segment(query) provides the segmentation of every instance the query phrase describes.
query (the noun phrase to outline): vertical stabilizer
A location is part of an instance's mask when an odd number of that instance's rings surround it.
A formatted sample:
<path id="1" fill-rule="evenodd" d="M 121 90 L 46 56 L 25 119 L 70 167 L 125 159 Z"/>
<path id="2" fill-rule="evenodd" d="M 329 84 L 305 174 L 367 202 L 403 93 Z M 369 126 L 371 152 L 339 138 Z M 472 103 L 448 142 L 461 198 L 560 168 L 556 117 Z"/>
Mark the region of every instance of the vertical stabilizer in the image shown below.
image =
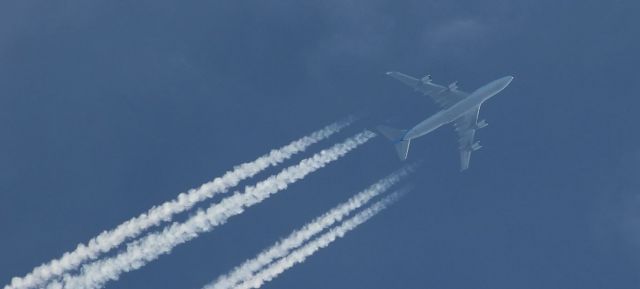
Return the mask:
<path id="1" fill-rule="evenodd" d="M 410 140 L 403 139 L 404 135 L 406 134 L 406 130 L 401 130 L 386 126 L 378 126 L 377 128 L 380 133 L 391 141 L 392 141 L 395 147 L 398 157 L 402 160 L 406 160 L 410 144 Z"/>

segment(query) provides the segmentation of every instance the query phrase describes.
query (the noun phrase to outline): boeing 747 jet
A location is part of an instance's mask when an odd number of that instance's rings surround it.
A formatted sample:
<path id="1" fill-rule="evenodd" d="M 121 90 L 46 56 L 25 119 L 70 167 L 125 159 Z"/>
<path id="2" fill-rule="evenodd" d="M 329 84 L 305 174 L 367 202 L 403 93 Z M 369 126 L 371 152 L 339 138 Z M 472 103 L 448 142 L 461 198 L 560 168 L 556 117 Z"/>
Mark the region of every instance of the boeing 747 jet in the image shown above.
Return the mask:
<path id="1" fill-rule="evenodd" d="M 388 75 L 429 96 L 440 106 L 441 110 L 412 128 L 408 130 L 400 130 L 385 126 L 379 126 L 378 130 L 394 143 L 399 159 L 406 160 L 411 140 L 429 133 L 443 125 L 453 123 L 454 128 L 458 135 L 461 166 L 461 171 L 468 169 L 472 152 L 481 148 L 480 143 L 474 140 L 476 130 L 488 126 L 485 120 L 478 121 L 479 111 L 483 102 L 500 92 L 513 80 L 513 76 L 506 76 L 491 82 L 470 93 L 458 89 L 457 82 L 453 82 L 446 87 L 432 82 L 431 76 L 427 75 L 421 79 L 416 78 L 397 72 L 387 72 Z"/>

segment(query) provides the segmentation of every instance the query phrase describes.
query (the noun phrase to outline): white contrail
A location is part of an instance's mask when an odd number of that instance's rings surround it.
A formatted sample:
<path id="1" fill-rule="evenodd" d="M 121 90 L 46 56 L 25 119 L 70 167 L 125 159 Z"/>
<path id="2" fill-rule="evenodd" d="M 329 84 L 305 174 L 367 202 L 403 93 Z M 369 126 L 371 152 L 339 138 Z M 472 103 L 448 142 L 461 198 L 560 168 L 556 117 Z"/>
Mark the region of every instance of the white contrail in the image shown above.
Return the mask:
<path id="1" fill-rule="evenodd" d="M 306 225 L 300 229 L 293 232 L 287 237 L 281 240 L 268 249 L 262 252 L 254 258 L 247 261 L 228 274 L 220 276 L 214 283 L 209 284 L 204 287 L 206 289 L 217 289 L 230 288 L 239 283 L 243 282 L 252 277 L 254 273 L 275 260 L 287 255 L 294 249 L 298 247 L 315 235 L 328 228 L 368 202 L 373 198 L 386 191 L 408 174 L 413 171 L 413 167 L 408 166 L 380 180 L 366 189 Z"/>
<path id="2" fill-rule="evenodd" d="M 372 132 L 365 131 L 349 138 L 345 141 L 334 145 L 330 148 L 319 152 L 309 158 L 302 160 L 299 164 L 291 166 L 255 185 L 246 187 L 244 193 L 237 192 L 233 195 L 210 207 L 205 211 L 200 210 L 192 217 L 183 223 L 174 223 L 157 233 L 151 233 L 146 236 L 127 245 L 126 251 L 114 257 L 98 260 L 90 264 L 83 265 L 81 272 L 78 276 L 64 275 L 62 282 L 52 281 L 47 288 L 76 288 L 80 289 L 101 288 L 107 281 L 119 279 L 120 274 L 139 268 L 163 254 L 170 252 L 172 248 L 196 237 L 200 234 L 211 230 L 215 227 L 226 222 L 229 217 L 242 213 L 246 208 L 258 203 L 311 173 L 342 157 L 350 151 L 365 143 L 376 135 Z"/>
<path id="3" fill-rule="evenodd" d="M 193 207 L 196 203 L 212 197 L 217 193 L 225 192 L 230 188 L 235 186 L 241 181 L 255 175 L 268 167 L 276 165 L 288 159 L 295 154 L 303 151 L 311 145 L 329 137 L 352 123 L 354 118 L 350 117 L 345 120 L 334 123 L 266 154 L 253 161 L 236 166 L 233 170 L 227 172 L 222 176 L 180 195 L 175 199 L 158 206 L 152 208 L 146 212 L 121 224 L 114 229 L 103 232 L 86 244 L 79 244 L 75 250 L 64 254 L 61 258 L 53 260 L 48 263 L 40 265 L 24 277 L 14 277 L 9 285 L 5 285 L 5 289 L 31 288 L 39 286 L 51 279 L 77 267 L 85 261 L 94 259 L 118 246 L 128 239 L 136 237 L 145 230 L 159 224 L 163 221 L 170 221 L 174 215 L 185 211 Z"/>
<path id="4" fill-rule="evenodd" d="M 397 192 L 376 203 L 335 227 L 328 232 L 320 236 L 313 240 L 254 275 L 252 278 L 233 288 L 238 289 L 260 288 L 265 283 L 272 280 L 279 275 L 296 264 L 304 262 L 307 258 L 322 248 L 326 247 L 338 238 L 342 237 L 347 233 L 368 220 L 384 209 L 399 198 L 402 193 Z"/>

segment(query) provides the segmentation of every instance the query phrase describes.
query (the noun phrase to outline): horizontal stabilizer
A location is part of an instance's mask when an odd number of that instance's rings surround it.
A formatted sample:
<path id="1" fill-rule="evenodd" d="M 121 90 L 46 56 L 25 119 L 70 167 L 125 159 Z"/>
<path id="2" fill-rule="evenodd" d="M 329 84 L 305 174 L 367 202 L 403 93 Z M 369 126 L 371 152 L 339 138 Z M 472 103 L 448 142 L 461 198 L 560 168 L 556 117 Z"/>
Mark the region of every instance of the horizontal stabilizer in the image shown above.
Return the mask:
<path id="1" fill-rule="evenodd" d="M 377 128 L 379 132 L 393 143 L 399 158 L 402 160 L 406 160 L 410 144 L 410 140 L 404 140 L 403 138 L 407 131 L 405 130 L 396 129 L 391 127 L 385 126 L 378 126 Z"/>
<path id="2" fill-rule="evenodd" d="M 400 141 L 403 137 L 406 132 L 406 130 L 402 130 L 394 128 L 387 126 L 381 125 L 377 127 L 377 130 L 385 137 L 393 142 Z"/>

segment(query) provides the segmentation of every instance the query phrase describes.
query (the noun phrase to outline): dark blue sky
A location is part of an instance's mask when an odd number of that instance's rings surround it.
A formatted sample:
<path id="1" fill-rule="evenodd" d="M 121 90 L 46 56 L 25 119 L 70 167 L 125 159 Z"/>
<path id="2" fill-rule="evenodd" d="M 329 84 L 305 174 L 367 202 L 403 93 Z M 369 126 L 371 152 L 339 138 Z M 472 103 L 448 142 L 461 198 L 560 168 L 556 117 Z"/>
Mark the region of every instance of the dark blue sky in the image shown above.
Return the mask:
<path id="1" fill-rule="evenodd" d="M 405 128 L 437 111 L 434 103 L 383 74 L 392 69 L 419 76 L 429 73 L 441 84 L 456 80 L 468 91 L 506 74 L 516 77 L 509 87 L 482 107 L 481 116 L 491 124 L 477 134 L 485 148 L 473 155 L 470 170 L 460 174 L 454 131 L 445 127 L 414 142 L 408 158 L 424 162 L 411 181 L 416 189 L 390 209 L 269 284 L 265 288 L 640 288 L 640 134 L 638 130 L 640 45 L 637 1 L 513 1 L 501 0 L 479 1 L 163 1 L 33 1 L 7 0 L 0 3 L 0 275 L 3 284 L 98 234 L 231 168 L 353 112 L 365 117 L 333 141 L 382 122 Z M 353 153 L 211 232 L 111 284 L 108 288 L 198 288 L 371 183 L 401 166 L 388 142 L 379 137 Z"/>

